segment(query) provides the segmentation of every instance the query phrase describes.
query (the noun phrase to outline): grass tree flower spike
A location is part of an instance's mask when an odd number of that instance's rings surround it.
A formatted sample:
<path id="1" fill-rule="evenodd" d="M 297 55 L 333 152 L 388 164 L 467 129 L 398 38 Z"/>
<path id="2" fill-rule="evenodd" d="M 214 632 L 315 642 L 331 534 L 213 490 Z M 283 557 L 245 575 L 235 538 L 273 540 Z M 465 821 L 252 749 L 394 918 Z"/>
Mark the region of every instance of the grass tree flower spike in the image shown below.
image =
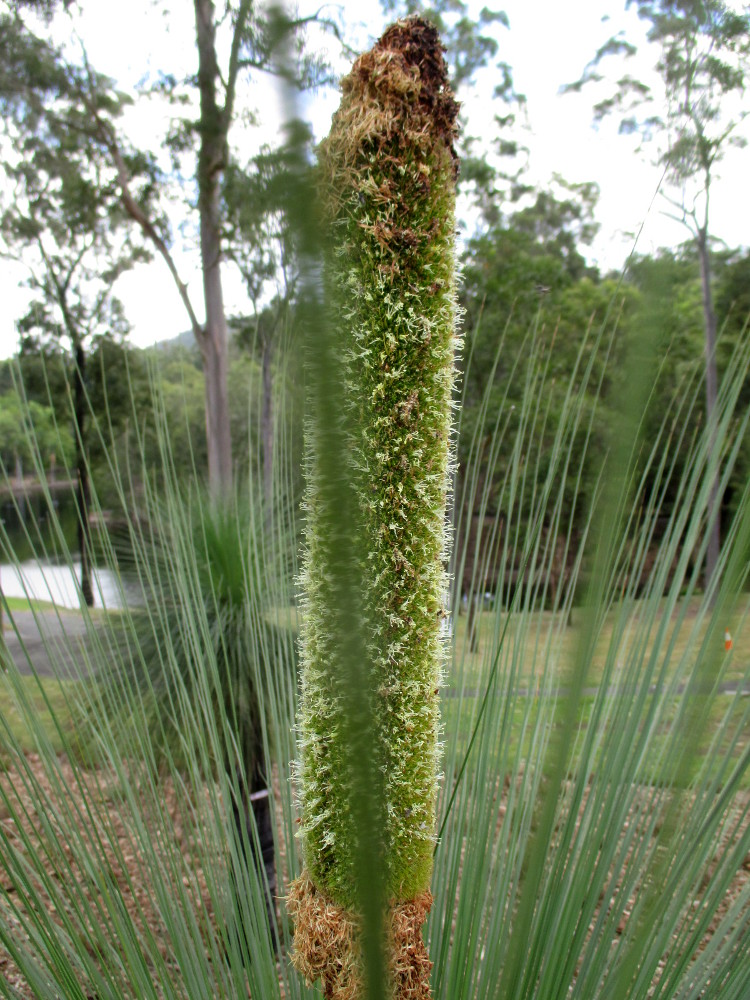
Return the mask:
<path id="1" fill-rule="evenodd" d="M 329 242 L 325 278 L 332 320 L 342 330 L 340 385 L 334 386 L 346 441 L 358 527 L 359 622 L 372 676 L 373 757 L 379 784 L 382 869 L 387 899 L 386 942 L 387 995 L 396 998 L 429 998 L 429 963 L 420 928 L 429 910 L 439 764 L 439 686 L 444 657 L 442 630 L 446 585 L 446 504 L 451 462 L 451 417 L 456 349 L 455 186 L 458 168 L 454 147 L 458 106 L 448 85 L 443 51 L 436 28 L 417 16 L 392 25 L 371 50 L 359 58 L 342 84 L 342 102 L 319 152 L 321 193 Z M 295 922 L 295 963 L 309 980 L 321 979 L 327 999 L 364 997 L 356 870 L 358 832 L 351 803 L 352 781 L 345 719 L 352 697 L 339 682 L 331 558 L 335 525 L 325 519 L 321 444 L 313 415 L 308 426 L 308 484 L 302 651 L 299 784 L 304 870 L 287 900 Z"/>

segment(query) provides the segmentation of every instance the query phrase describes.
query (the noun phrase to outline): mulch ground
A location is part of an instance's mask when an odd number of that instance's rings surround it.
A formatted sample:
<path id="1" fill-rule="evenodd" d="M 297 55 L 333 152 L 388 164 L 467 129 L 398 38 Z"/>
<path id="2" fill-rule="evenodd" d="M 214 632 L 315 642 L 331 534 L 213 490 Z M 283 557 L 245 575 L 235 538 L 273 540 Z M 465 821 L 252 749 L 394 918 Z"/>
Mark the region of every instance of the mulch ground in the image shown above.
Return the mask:
<path id="1" fill-rule="evenodd" d="M 44 872 L 29 873 L 35 887 L 46 901 L 49 914 L 59 926 L 84 923 L 79 935 L 90 954 L 95 954 L 98 934 L 97 915 L 106 923 L 105 897 L 116 886 L 139 935 L 146 935 L 154 941 L 164 962 L 170 964 L 170 939 L 155 902 L 155 893 L 149 877 L 149 866 L 141 855 L 130 809 L 124 809 L 121 780 L 103 770 L 74 767 L 64 758 L 59 758 L 57 772 L 51 775 L 39 756 L 26 755 L 24 768 L 16 764 L 0 769 L 0 830 L 4 855 L 13 847 L 28 858 L 30 851 L 43 858 Z M 178 853 L 185 862 L 180 873 L 182 889 L 203 919 L 213 919 L 213 910 L 196 843 L 197 831 L 185 822 L 172 781 L 165 780 L 161 789 L 163 800 L 162 816 L 168 821 L 150 829 L 153 850 L 164 855 L 163 877 L 169 878 L 173 865 L 166 863 Z M 0 863 L 0 920 L 17 930 L 19 942 L 27 937 L 14 909 L 27 912 L 22 884 Z M 36 998 L 11 956 L 0 946 L 0 974 L 21 998 Z M 93 845 L 94 863 L 82 865 L 83 851 L 76 851 L 69 835 L 72 823 L 78 823 L 84 844 Z M 21 824 L 12 819 L 4 796 L 10 797 L 15 815 L 23 817 Z M 40 790 L 46 807 L 38 809 Z M 66 903 L 72 896 L 78 904 Z"/>

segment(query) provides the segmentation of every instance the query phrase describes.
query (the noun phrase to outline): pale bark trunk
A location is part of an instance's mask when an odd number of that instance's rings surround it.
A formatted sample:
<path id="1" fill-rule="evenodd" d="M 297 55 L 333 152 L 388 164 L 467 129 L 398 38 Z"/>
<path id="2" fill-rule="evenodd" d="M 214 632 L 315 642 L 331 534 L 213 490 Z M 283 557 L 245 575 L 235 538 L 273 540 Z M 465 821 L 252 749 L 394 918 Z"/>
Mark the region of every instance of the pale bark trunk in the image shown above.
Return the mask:
<path id="1" fill-rule="evenodd" d="M 213 284 L 211 277 L 204 270 L 204 286 L 206 290 L 206 304 L 207 320 L 205 333 L 200 342 L 205 382 L 206 431 L 207 439 L 209 488 L 214 497 L 226 496 L 232 488 L 231 438 L 230 433 L 228 390 L 228 355 L 226 323 L 223 311 L 223 303 L 212 308 L 209 304 L 216 290 L 208 287 Z"/>
<path id="2" fill-rule="evenodd" d="M 717 324 L 713 303 L 711 284 L 710 262 L 706 230 L 702 229 L 698 235 L 697 244 L 700 267 L 704 321 L 705 347 L 705 371 L 706 417 L 709 434 L 709 445 L 712 455 L 717 446 L 716 431 L 714 424 L 718 390 L 716 359 Z M 720 512 L 718 470 L 711 483 L 707 529 L 708 539 L 705 570 L 705 588 L 709 587 L 714 578 L 719 559 L 720 545 Z"/>
<path id="3" fill-rule="evenodd" d="M 206 425 L 210 489 L 214 496 L 226 495 L 231 488 L 232 478 L 231 444 L 228 397 L 228 338 L 221 277 L 221 232 L 220 185 L 222 172 L 226 165 L 227 121 L 217 101 L 218 69 L 215 44 L 214 7 L 212 0 L 195 0 L 196 27 L 199 62 L 198 78 L 200 97 L 200 145 L 198 161 L 198 197 L 201 257 L 206 318 L 205 326 L 199 339 L 204 366 L 206 410 Z"/>

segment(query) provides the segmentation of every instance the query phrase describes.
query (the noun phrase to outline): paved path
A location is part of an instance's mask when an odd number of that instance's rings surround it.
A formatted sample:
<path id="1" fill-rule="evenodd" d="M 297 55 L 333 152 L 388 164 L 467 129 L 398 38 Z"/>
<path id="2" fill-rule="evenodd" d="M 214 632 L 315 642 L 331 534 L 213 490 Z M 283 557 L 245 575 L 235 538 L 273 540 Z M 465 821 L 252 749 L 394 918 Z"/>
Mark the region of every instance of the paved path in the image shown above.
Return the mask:
<path id="1" fill-rule="evenodd" d="M 84 654 L 87 628 L 83 615 L 76 612 L 60 609 L 59 611 L 45 610 L 40 612 L 24 611 L 3 614 L 3 632 L 6 650 L 0 656 L 9 656 L 22 674 L 36 673 L 41 676 L 79 677 L 86 669 L 87 658 Z"/>

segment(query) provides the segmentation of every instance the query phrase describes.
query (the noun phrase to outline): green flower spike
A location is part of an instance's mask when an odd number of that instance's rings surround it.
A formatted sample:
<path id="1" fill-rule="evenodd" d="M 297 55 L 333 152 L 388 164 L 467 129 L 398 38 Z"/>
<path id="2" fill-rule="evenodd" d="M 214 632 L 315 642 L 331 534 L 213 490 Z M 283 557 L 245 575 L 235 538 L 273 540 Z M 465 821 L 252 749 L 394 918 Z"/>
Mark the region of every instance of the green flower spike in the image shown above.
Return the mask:
<path id="1" fill-rule="evenodd" d="M 458 107 L 448 86 L 442 47 L 435 27 L 414 16 L 390 27 L 372 50 L 359 58 L 344 83 L 341 105 L 319 152 L 322 202 L 329 235 L 325 280 L 333 322 L 341 328 L 343 347 L 337 391 L 343 417 L 358 526 L 361 641 L 375 678 L 370 708 L 374 722 L 384 877 L 388 901 L 387 942 L 390 997 L 429 998 L 429 963 L 420 930 L 429 909 L 439 765 L 439 686 L 445 652 L 441 633 L 447 584 L 444 566 L 447 554 L 446 505 L 451 463 L 451 418 L 456 338 L 455 189 L 457 162 L 453 147 Z M 363 996 L 356 872 L 358 833 L 352 801 L 350 745 L 344 720 L 353 700 L 336 681 L 336 610 L 332 596 L 331 527 L 319 510 L 324 507 L 319 434 L 313 417 L 308 428 L 308 485 L 302 647 L 299 790 L 305 871 L 290 892 L 289 908 L 295 919 L 295 962 L 309 980 L 322 979 L 326 998 L 354 998 Z"/>

